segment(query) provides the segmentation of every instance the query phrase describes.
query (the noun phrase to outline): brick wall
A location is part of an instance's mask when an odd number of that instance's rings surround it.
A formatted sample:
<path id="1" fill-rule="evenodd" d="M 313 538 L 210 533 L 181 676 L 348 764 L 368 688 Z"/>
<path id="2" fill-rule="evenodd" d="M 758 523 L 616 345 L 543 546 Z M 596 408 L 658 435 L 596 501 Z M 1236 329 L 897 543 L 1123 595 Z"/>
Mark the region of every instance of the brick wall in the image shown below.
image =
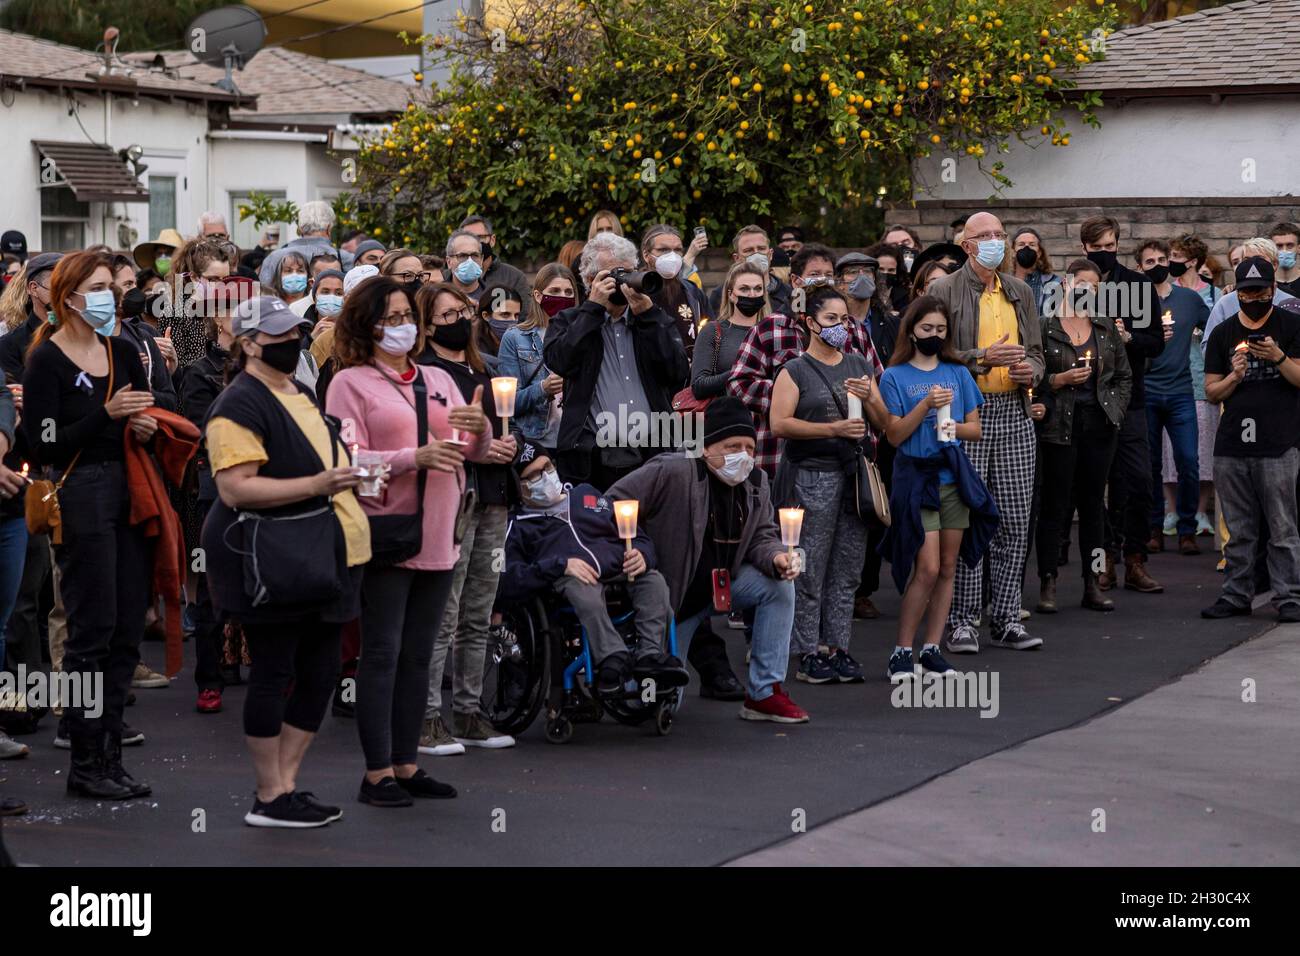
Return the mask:
<path id="1" fill-rule="evenodd" d="M 1008 233 L 1021 226 L 1030 226 L 1039 232 L 1056 268 L 1061 269 L 1081 250 L 1078 234 L 1078 224 L 1090 216 L 1110 215 L 1120 222 L 1119 243 L 1122 263 L 1130 267 L 1137 241 L 1152 238 L 1169 239 L 1188 232 L 1198 234 L 1226 269 L 1228 250 L 1245 239 L 1258 236 L 1276 221 L 1296 221 L 1300 213 L 1300 197 L 1174 199 L 1170 198 L 1117 198 L 1086 203 L 1078 200 L 1026 199 L 987 201 L 979 206 L 966 201 L 920 200 L 913 205 L 891 206 L 886 221 L 905 224 L 915 229 L 925 245 L 948 238 L 949 224 L 960 215 L 987 209 L 1000 217 Z"/>

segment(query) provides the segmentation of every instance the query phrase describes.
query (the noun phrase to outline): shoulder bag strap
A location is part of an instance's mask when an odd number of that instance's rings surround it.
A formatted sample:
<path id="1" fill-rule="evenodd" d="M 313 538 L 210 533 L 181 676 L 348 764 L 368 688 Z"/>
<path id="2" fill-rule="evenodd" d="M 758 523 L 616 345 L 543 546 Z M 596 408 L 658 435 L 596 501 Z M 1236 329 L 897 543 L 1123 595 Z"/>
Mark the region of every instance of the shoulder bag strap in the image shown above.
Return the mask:
<path id="1" fill-rule="evenodd" d="M 427 386 L 422 373 L 422 366 L 413 363 L 416 375 L 411 384 L 415 397 L 414 401 L 408 398 L 397 383 L 381 370 L 380 374 L 414 410 L 417 421 L 417 448 L 421 447 L 432 438 L 428 430 L 428 399 Z M 427 469 L 419 468 L 417 476 L 417 492 L 418 498 L 417 513 L 422 515 L 425 488 L 427 479 Z"/>
<path id="2" fill-rule="evenodd" d="M 831 396 L 843 418 L 848 419 L 848 414 L 845 405 L 841 403 L 840 399 L 828 378 L 821 369 L 816 361 L 809 358 L 806 364 L 819 376 L 828 389 Z M 858 452 L 865 456 L 865 450 L 860 442 L 856 447 Z"/>
<path id="3" fill-rule="evenodd" d="M 718 374 L 718 366 L 720 359 L 720 351 L 722 336 L 721 321 L 716 319 L 712 321 L 715 326 L 714 347 L 714 354 L 710 376 Z"/>

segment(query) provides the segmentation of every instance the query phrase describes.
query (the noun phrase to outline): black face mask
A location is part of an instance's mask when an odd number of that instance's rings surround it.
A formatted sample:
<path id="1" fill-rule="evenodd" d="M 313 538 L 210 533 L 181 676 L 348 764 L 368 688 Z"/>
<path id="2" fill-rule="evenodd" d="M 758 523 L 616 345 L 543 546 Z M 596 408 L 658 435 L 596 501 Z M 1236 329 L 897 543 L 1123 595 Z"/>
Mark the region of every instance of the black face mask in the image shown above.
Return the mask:
<path id="1" fill-rule="evenodd" d="M 148 305 L 147 297 L 143 291 L 138 288 L 132 288 L 123 295 L 121 303 L 123 317 L 128 318 L 138 317 L 144 313 Z"/>
<path id="2" fill-rule="evenodd" d="M 1168 266 L 1169 275 L 1175 278 L 1181 277 L 1187 270 L 1187 263 L 1183 262 L 1177 262 L 1171 261 Z"/>
<path id="3" fill-rule="evenodd" d="M 418 277 L 406 283 L 404 287 L 411 304 L 414 305 L 416 295 L 424 283 L 422 279 Z"/>
<path id="4" fill-rule="evenodd" d="M 1145 275 L 1154 283 L 1158 285 L 1164 282 L 1169 276 L 1171 272 L 1170 266 L 1160 266 L 1158 265 L 1145 271 Z"/>
<path id="5" fill-rule="evenodd" d="M 1100 269 L 1103 275 L 1108 275 L 1115 267 L 1117 263 L 1117 253 L 1113 251 L 1104 250 L 1088 251 L 1086 257 Z"/>
<path id="6" fill-rule="evenodd" d="M 437 344 L 453 351 L 460 351 L 466 348 L 471 334 L 471 324 L 469 320 L 461 318 L 450 324 L 433 325 L 432 340 Z"/>
<path id="7" fill-rule="evenodd" d="M 942 350 L 945 340 L 942 336 L 932 335 L 933 336 L 921 337 L 912 336 L 912 340 L 918 353 L 925 356 L 938 356 Z"/>
<path id="8" fill-rule="evenodd" d="M 292 374 L 298 366 L 301 349 L 301 344 L 296 338 L 285 341 L 262 345 L 259 358 L 270 367 L 284 374 Z"/>
<path id="9" fill-rule="evenodd" d="M 1016 262 L 1021 268 L 1028 269 L 1034 266 L 1039 258 L 1036 250 L 1030 247 L 1023 247 L 1015 252 L 1015 256 Z"/>
<path id="10" fill-rule="evenodd" d="M 764 302 L 764 296 L 737 296 L 737 300 L 735 304 L 736 310 L 746 317 L 754 317 L 761 309 Z"/>
<path id="11" fill-rule="evenodd" d="M 1272 308 L 1273 304 L 1271 298 L 1260 301 L 1241 301 L 1239 298 L 1239 307 L 1241 312 L 1253 321 L 1258 321 L 1264 318 Z"/>

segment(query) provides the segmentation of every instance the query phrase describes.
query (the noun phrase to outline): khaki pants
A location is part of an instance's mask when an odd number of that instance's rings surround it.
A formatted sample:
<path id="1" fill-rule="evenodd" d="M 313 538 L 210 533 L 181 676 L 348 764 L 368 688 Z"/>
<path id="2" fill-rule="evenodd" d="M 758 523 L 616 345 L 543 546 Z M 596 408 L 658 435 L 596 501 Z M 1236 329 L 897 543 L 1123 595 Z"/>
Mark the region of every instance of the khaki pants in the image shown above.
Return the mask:
<path id="1" fill-rule="evenodd" d="M 48 638 L 52 671 L 57 672 L 61 671 L 64 657 L 64 647 L 68 633 L 66 616 L 61 593 L 61 574 L 57 563 L 54 559 L 53 548 L 51 544 L 51 558 L 53 597 L 53 606 L 48 616 Z M 62 715 L 61 702 L 56 701 L 53 710 L 58 717 Z"/>

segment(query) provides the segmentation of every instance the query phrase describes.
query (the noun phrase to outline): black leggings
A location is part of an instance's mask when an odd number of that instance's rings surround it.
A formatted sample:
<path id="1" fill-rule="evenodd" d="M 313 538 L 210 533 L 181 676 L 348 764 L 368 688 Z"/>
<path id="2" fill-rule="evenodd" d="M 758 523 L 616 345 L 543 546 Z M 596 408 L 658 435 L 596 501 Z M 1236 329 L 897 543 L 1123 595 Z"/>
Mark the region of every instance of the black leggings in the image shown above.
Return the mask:
<path id="1" fill-rule="evenodd" d="M 375 771 L 416 762 L 420 732 L 426 707 L 432 651 L 452 585 L 454 570 L 424 571 L 369 566 L 362 583 L 361 654 L 357 673 L 356 722 L 368 770 Z"/>
<path id="2" fill-rule="evenodd" d="M 1098 404 L 1075 404 L 1070 445 L 1061 445 L 1043 441 L 1039 445 L 1042 462 L 1042 498 L 1037 533 L 1036 551 L 1040 578 L 1057 576 L 1061 537 L 1068 531 L 1067 521 L 1072 502 L 1077 505 L 1079 517 L 1079 545 L 1082 573 L 1092 573 L 1097 551 L 1104 547 L 1104 497 L 1107 477 L 1117 442 L 1117 431 Z"/>
<path id="3" fill-rule="evenodd" d="M 243 628 L 251 660 L 244 710 L 245 734 L 250 737 L 273 738 L 279 735 L 283 723 L 312 734 L 318 731 L 336 684 L 340 668 L 341 625 L 308 618 L 274 623 L 245 623 Z"/>

